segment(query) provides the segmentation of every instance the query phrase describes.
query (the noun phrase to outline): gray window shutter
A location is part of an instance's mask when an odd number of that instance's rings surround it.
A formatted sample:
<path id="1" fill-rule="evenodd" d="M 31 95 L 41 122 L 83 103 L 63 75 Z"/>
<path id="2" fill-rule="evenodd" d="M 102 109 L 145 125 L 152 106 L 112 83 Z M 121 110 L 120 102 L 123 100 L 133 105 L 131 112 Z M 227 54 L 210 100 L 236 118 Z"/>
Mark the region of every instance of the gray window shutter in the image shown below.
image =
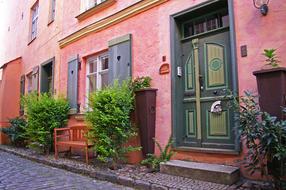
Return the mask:
<path id="1" fill-rule="evenodd" d="M 77 106 L 78 94 L 78 62 L 79 64 L 78 58 L 71 60 L 68 64 L 68 78 L 67 91 L 67 95 L 70 105 L 71 111 L 69 112 L 73 113 L 77 113 L 77 109 L 78 105 Z"/>
<path id="2" fill-rule="evenodd" d="M 109 84 L 113 84 L 114 80 L 118 80 L 120 82 L 130 77 L 131 77 L 131 34 L 129 34 L 109 41 L 109 72 L 108 70 L 109 76 Z"/>
<path id="3" fill-rule="evenodd" d="M 38 92 L 39 80 L 39 66 L 37 66 L 33 68 L 32 75 L 32 91 L 34 91 Z"/>

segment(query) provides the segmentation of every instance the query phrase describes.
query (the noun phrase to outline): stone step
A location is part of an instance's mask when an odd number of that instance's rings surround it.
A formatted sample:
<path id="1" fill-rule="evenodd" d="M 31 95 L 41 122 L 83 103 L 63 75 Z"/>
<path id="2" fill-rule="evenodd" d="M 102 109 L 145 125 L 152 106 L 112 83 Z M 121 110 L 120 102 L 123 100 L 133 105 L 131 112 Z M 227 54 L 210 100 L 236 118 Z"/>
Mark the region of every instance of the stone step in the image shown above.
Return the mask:
<path id="1" fill-rule="evenodd" d="M 240 172 L 238 167 L 228 166 L 224 165 L 212 164 L 193 162 L 177 160 L 173 160 L 165 163 L 161 163 L 160 166 L 160 172 L 162 173 L 179 176 L 185 177 L 193 179 L 211 182 L 223 184 L 231 185 L 238 181 L 240 178 Z"/>

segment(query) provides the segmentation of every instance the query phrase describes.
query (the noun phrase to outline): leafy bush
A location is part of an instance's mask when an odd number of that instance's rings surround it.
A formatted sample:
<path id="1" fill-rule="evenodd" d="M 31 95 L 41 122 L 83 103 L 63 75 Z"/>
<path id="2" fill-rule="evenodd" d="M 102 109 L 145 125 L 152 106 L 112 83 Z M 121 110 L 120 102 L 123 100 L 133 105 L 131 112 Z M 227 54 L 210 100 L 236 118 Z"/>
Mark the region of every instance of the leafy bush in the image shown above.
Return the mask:
<path id="1" fill-rule="evenodd" d="M 159 157 L 153 154 L 147 154 L 147 158 L 140 163 L 144 165 L 145 165 L 156 171 L 158 171 L 160 168 L 160 163 L 162 162 L 166 162 L 170 160 L 171 158 L 175 153 L 171 150 L 171 146 L 173 142 L 171 137 L 170 137 L 167 144 L 164 149 L 162 147 L 159 142 L 155 139 L 154 140 L 156 145 L 159 149 L 160 153 Z"/>
<path id="2" fill-rule="evenodd" d="M 17 117 L 17 118 L 10 119 L 9 122 L 11 126 L 7 128 L 1 128 L 1 131 L 7 135 L 8 135 L 10 139 L 12 144 L 16 146 L 20 146 L 24 145 L 24 143 L 25 139 L 24 134 L 27 124 L 27 122 L 22 118 Z"/>
<path id="3" fill-rule="evenodd" d="M 25 131 L 25 136 L 28 140 L 28 147 L 33 148 L 42 152 L 46 152 L 51 150 L 53 146 L 53 134 L 54 128 L 62 127 L 66 124 L 68 116 L 68 112 L 70 108 L 68 103 L 65 99 L 61 98 L 57 99 L 53 97 L 46 93 L 38 95 L 36 93 L 32 93 L 22 98 L 25 106 L 25 109 L 27 116 L 28 125 Z"/>
<path id="4" fill-rule="evenodd" d="M 113 167 L 115 167 L 119 161 L 124 160 L 125 153 L 139 149 L 129 146 L 124 146 L 130 138 L 136 134 L 131 124 L 130 119 L 130 114 L 133 109 L 133 104 L 134 98 L 132 90 L 130 88 L 130 81 L 123 81 L 122 86 L 116 80 L 113 86 L 109 86 L 100 91 L 97 91 L 91 94 L 90 95 L 89 106 L 91 110 L 86 115 L 86 119 L 89 125 L 89 129 L 87 137 L 94 145 L 94 149 L 98 155 L 98 159 L 105 162 L 109 161 L 111 159 Z"/>
<path id="5" fill-rule="evenodd" d="M 141 89 L 150 87 L 151 85 L 151 81 L 152 79 L 148 76 L 144 76 L 146 77 L 138 77 L 133 80 L 131 84 L 131 88 L 133 92 L 134 92 Z"/>
<path id="6" fill-rule="evenodd" d="M 275 181 L 274 180 L 275 184 L 280 184 L 282 174 L 282 164 L 285 163 L 286 153 L 286 147 L 284 143 L 286 142 L 286 121 L 279 121 L 274 117 L 270 116 L 267 112 L 262 112 L 258 104 L 258 96 L 253 96 L 250 92 L 245 92 L 245 96 L 241 97 L 239 102 L 240 120 L 239 132 L 242 139 L 246 141 L 246 146 L 248 149 L 248 153 L 245 159 L 245 166 L 251 175 L 257 171 L 263 176 L 271 175 Z M 278 167 L 273 167 L 276 165 Z"/>

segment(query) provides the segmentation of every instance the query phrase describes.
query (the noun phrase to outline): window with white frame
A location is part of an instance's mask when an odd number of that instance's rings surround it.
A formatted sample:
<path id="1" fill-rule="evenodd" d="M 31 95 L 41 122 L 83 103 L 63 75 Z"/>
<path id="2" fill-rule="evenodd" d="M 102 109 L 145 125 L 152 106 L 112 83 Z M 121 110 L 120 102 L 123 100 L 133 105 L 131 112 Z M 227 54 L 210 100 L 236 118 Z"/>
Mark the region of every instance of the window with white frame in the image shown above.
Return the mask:
<path id="1" fill-rule="evenodd" d="M 86 83 L 87 91 L 87 95 L 90 94 L 90 93 L 103 88 L 108 85 L 108 67 L 109 65 L 108 54 L 106 53 L 102 54 L 101 55 L 88 58 L 87 63 L 87 68 L 86 66 L 87 72 L 86 70 L 87 76 L 87 85 Z"/>
<path id="2" fill-rule="evenodd" d="M 49 21 L 47 22 L 52 23 L 50 22 L 54 21 L 55 17 L 55 12 L 56 0 L 50 0 L 50 4 L 49 17 Z"/>
<path id="3" fill-rule="evenodd" d="M 26 75 L 27 81 L 27 92 L 30 93 L 33 91 L 32 76 L 32 72 Z"/>
<path id="4" fill-rule="evenodd" d="M 39 5 L 38 0 L 31 9 L 31 39 L 32 41 L 35 37 L 36 39 L 37 33 L 38 17 L 39 11 Z"/>
<path id="5" fill-rule="evenodd" d="M 89 9 L 90 9 L 95 6 L 99 4 L 104 2 L 105 1 L 107 0 L 81 0 L 81 12 L 83 12 Z"/>

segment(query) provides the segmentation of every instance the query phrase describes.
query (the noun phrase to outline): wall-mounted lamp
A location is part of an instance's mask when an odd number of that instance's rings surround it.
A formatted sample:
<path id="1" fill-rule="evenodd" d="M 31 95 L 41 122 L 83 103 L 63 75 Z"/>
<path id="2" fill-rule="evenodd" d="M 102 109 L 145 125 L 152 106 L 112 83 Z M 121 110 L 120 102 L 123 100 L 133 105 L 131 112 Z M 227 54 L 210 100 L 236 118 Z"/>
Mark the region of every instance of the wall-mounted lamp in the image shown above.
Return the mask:
<path id="1" fill-rule="evenodd" d="M 255 8 L 259 9 L 262 15 L 265 16 L 267 15 L 268 11 L 269 7 L 268 9 L 269 0 L 253 0 L 253 5 L 254 3 Z"/>

